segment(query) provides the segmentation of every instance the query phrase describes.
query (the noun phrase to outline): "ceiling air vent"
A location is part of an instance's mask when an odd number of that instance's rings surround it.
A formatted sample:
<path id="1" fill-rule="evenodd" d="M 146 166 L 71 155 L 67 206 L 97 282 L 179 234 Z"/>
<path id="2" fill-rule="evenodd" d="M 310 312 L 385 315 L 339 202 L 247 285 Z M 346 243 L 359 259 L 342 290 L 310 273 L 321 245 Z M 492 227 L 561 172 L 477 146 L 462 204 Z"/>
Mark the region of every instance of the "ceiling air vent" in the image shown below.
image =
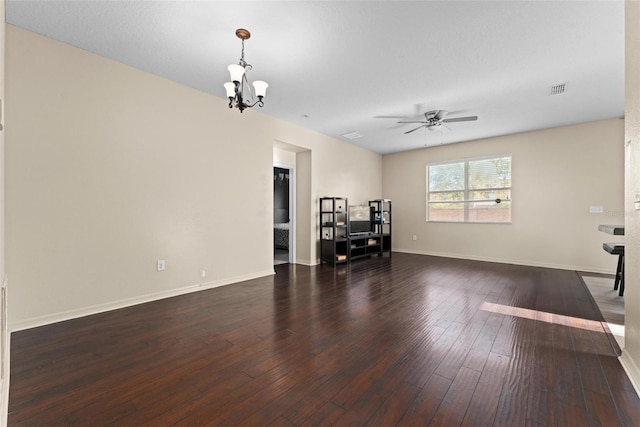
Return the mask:
<path id="1" fill-rule="evenodd" d="M 347 139 L 352 140 L 360 138 L 365 136 L 358 132 L 349 132 L 351 133 L 343 134 L 342 136 Z"/>
<path id="2" fill-rule="evenodd" d="M 550 90 L 550 95 L 557 95 L 562 94 L 566 92 L 566 89 L 567 83 L 563 83 L 551 87 Z"/>

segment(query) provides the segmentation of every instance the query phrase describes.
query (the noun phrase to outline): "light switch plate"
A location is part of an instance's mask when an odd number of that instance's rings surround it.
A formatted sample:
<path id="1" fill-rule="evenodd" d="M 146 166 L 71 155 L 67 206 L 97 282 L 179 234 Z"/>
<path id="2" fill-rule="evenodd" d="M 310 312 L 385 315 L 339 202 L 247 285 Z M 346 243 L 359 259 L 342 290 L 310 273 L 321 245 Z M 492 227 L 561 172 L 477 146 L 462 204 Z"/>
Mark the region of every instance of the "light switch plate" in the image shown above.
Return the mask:
<path id="1" fill-rule="evenodd" d="M 589 213 L 596 214 L 602 214 L 603 212 L 603 206 L 590 206 L 589 209 Z"/>

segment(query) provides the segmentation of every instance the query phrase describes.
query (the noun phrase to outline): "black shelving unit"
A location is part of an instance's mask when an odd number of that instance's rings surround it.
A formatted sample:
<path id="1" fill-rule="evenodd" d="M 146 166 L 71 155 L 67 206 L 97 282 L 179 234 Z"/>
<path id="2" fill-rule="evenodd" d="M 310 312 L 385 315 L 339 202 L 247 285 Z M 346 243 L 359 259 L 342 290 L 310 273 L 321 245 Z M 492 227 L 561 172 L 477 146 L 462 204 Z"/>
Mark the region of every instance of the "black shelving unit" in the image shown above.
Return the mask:
<path id="1" fill-rule="evenodd" d="M 373 207 L 374 211 L 374 233 L 380 236 L 381 248 L 380 250 L 382 254 L 387 253 L 391 256 L 392 244 L 392 201 L 388 199 L 378 199 L 369 201 L 369 206 Z"/>
<path id="2" fill-rule="evenodd" d="M 348 199 L 339 197 L 323 197 L 319 199 L 320 225 L 320 253 L 321 263 L 326 263 L 334 266 L 343 263 L 348 263 L 354 260 L 375 255 L 381 256 L 387 253 L 391 256 L 392 242 L 392 204 L 390 199 L 379 199 L 369 201 L 369 207 L 374 212 L 371 232 L 361 233 L 352 233 L 350 229 Z"/>
<path id="3" fill-rule="evenodd" d="M 334 265 L 342 263 L 346 263 L 350 261 L 350 257 L 348 231 L 348 199 L 339 197 L 322 197 L 319 201 L 320 223 L 320 252 L 322 262 Z"/>

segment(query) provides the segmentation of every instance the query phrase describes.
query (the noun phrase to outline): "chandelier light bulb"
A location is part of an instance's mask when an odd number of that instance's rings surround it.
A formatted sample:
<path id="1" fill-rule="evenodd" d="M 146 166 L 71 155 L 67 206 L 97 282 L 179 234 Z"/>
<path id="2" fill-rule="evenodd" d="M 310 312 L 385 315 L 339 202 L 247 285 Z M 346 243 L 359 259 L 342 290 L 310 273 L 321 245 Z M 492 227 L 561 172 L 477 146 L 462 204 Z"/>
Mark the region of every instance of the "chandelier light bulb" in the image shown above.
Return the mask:
<path id="1" fill-rule="evenodd" d="M 255 92 L 255 95 L 260 98 L 264 97 L 266 95 L 266 91 L 269 85 L 264 81 L 254 81 L 253 84 Z"/>
<path id="2" fill-rule="evenodd" d="M 233 99 L 235 96 L 235 84 L 232 82 L 226 82 L 224 85 L 225 91 L 226 89 L 226 94 L 229 99 Z"/>
<path id="3" fill-rule="evenodd" d="M 237 64 L 232 64 L 228 66 L 228 70 L 230 73 L 230 78 L 232 82 L 237 83 L 241 82 L 244 74 L 245 74 L 245 68 Z"/>

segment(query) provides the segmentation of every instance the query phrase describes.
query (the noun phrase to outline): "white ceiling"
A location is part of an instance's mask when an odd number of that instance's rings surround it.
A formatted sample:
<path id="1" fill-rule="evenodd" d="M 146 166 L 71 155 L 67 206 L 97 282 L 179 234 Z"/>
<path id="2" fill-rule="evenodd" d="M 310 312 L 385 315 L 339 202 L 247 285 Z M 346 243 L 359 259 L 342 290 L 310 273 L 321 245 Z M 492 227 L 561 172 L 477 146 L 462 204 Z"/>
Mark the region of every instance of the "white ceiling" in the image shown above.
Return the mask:
<path id="1" fill-rule="evenodd" d="M 156 1 L 6 1 L 7 22 L 223 98 L 223 83 L 228 80 L 227 65 L 238 62 L 242 42 L 234 35 L 237 28 L 248 28 L 253 35 L 245 44 L 245 59 L 255 67 L 248 74 L 249 80 L 265 80 L 270 84 L 263 112 L 340 139 L 345 133 L 358 132 L 365 136 L 350 142 L 380 153 L 388 153 L 617 117 L 624 115 L 624 1 Z M 450 110 L 449 117 L 477 115 L 479 121 L 448 124 L 450 131 L 428 131 L 424 128 L 405 136 L 404 132 L 416 126 L 397 124 L 398 118 L 436 109 Z M 551 96 L 549 87 L 567 82 L 566 94 Z"/>

